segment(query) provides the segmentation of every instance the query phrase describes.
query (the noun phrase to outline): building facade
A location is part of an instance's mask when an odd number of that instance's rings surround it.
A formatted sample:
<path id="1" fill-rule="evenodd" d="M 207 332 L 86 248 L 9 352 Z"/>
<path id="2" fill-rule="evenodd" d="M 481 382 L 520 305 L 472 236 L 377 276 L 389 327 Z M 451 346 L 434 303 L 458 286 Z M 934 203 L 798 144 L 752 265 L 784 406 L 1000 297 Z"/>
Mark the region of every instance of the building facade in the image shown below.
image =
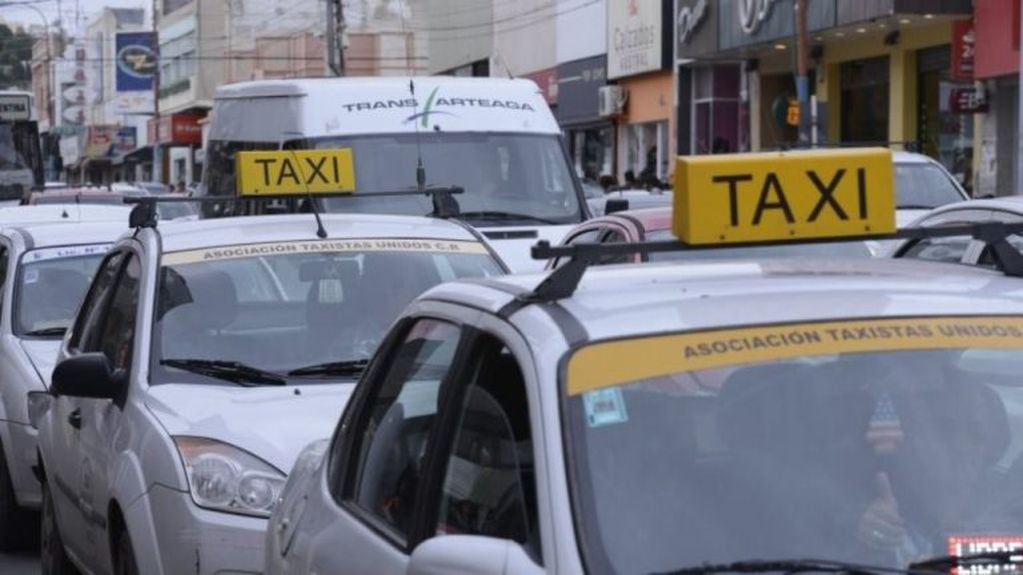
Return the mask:
<path id="1" fill-rule="evenodd" d="M 986 113 L 978 115 L 977 172 L 975 195 L 1011 195 L 1021 193 L 1018 186 L 1019 144 L 1019 85 L 1021 0 L 983 0 L 975 3 L 974 27 L 975 43 L 975 56 L 974 74 Z"/>

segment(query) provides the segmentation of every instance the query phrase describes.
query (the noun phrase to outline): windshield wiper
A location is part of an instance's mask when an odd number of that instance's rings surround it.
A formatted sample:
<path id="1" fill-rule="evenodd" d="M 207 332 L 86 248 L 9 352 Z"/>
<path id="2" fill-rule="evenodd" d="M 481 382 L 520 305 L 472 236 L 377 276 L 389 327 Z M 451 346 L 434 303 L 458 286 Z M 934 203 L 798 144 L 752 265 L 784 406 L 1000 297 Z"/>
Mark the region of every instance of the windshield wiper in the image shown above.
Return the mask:
<path id="1" fill-rule="evenodd" d="M 247 386 L 264 385 L 286 385 L 286 380 L 279 374 L 235 361 L 199 359 L 162 359 L 159 364 L 170 367 L 181 369 Z"/>
<path id="2" fill-rule="evenodd" d="M 67 327 L 49 327 L 28 331 L 23 334 L 27 336 L 36 336 L 40 337 L 51 336 L 62 336 L 67 332 Z"/>
<path id="3" fill-rule="evenodd" d="M 656 573 L 650 575 L 699 575 L 725 573 L 733 572 L 738 573 L 766 573 L 773 572 L 796 573 L 814 572 L 841 573 L 853 575 L 875 575 L 883 573 L 894 573 L 906 575 L 908 570 L 866 565 L 830 560 L 806 559 L 794 559 L 792 560 L 751 560 L 729 563 L 709 564 Z"/>
<path id="4" fill-rule="evenodd" d="M 997 551 L 963 555 L 959 556 L 953 555 L 945 555 L 914 562 L 908 566 L 908 570 L 914 572 L 948 572 L 951 568 L 969 565 L 1002 565 L 1011 563 L 1016 564 L 1023 563 L 1023 549 L 1014 551 Z"/>
<path id="5" fill-rule="evenodd" d="M 501 221 L 524 220 L 553 225 L 559 223 L 549 219 L 531 215 L 510 212 L 498 211 L 485 211 L 476 211 L 462 212 L 457 216 L 460 218 L 466 218 L 477 219 L 485 221 Z"/>
<path id="6" fill-rule="evenodd" d="M 287 375 L 292 376 L 356 376 L 361 374 L 369 364 L 369 358 L 362 358 L 358 359 L 324 363 L 307 366 L 288 371 Z"/>

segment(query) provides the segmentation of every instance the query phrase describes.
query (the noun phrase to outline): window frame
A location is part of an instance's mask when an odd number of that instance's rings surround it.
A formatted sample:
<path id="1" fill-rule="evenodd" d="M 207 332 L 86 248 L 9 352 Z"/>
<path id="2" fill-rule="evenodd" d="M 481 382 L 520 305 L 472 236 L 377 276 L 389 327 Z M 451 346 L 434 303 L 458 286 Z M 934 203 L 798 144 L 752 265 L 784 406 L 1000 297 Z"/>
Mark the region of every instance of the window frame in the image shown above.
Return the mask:
<path id="1" fill-rule="evenodd" d="M 118 284 L 126 262 L 132 251 L 123 247 L 113 247 L 99 264 L 94 279 L 80 305 L 78 313 L 70 329 L 70 335 L 67 341 L 66 348 L 68 355 L 72 356 L 84 353 L 81 347 L 84 325 L 82 325 L 93 308 L 91 304 L 96 299 L 95 307 L 103 310 L 109 305 L 113 290 Z M 97 293 L 98 285 L 102 271 L 114 258 L 120 258 L 112 282 L 104 288 L 103 293 Z M 105 320 L 100 325 L 105 325 Z"/>
<path id="2" fill-rule="evenodd" d="M 102 349 L 104 336 L 108 335 L 107 329 L 110 318 L 109 312 L 116 296 L 121 288 L 129 266 L 134 258 L 137 263 L 139 270 L 135 289 L 136 293 L 132 311 L 130 316 L 134 325 L 132 330 L 131 341 L 129 342 L 130 350 L 126 366 L 122 367 L 116 366 L 113 358 L 107 357 L 114 369 L 123 369 L 126 374 L 131 372 L 136 365 L 136 357 L 135 341 L 140 329 L 139 315 L 142 305 L 145 269 L 141 255 L 133 250 L 125 249 L 126 256 L 121 264 L 116 277 L 111 287 L 110 294 L 104 303 L 103 318 L 99 331 L 97 343 L 100 349 L 96 351 L 106 354 Z"/>

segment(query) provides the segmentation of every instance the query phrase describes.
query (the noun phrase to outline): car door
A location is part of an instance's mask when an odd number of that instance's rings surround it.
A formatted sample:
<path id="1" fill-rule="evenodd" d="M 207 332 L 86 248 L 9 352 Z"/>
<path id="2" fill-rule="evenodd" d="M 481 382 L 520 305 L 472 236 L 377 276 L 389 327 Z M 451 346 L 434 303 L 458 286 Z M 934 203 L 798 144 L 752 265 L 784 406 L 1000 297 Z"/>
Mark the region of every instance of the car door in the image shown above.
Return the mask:
<path id="1" fill-rule="evenodd" d="M 78 558 L 85 559 L 89 554 L 86 532 L 86 520 L 81 507 L 82 454 L 81 447 L 82 409 L 85 400 L 66 396 L 54 397 L 51 408 L 53 415 L 47 463 L 47 469 L 60 532 L 67 549 Z M 73 355 L 94 349 L 97 341 L 114 287 L 125 262 L 125 252 L 117 251 L 107 256 L 101 265 L 81 307 L 72 329 L 65 356 Z"/>
<path id="2" fill-rule="evenodd" d="M 82 460 L 80 486 L 80 507 L 84 522 L 84 540 L 90 554 L 88 560 L 91 565 L 111 567 L 107 531 L 108 508 L 112 468 L 117 455 L 116 440 L 118 436 L 123 405 L 109 399 L 80 399 L 81 412 L 80 451 Z M 89 344 L 91 348 L 83 351 L 99 351 L 106 355 L 113 369 L 127 375 L 132 371 L 142 268 L 139 256 L 133 252 L 129 252 L 105 309 L 104 318 L 98 329 L 98 337 Z"/>
<path id="3" fill-rule="evenodd" d="M 304 545 L 307 562 L 300 572 L 405 574 L 411 544 L 415 540 L 414 523 L 417 509 L 422 505 L 418 487 L 433 443 L 438 413 L 451 381 L 459 376 L 457 365 L 463 351 L 463 330 L 458 324 L 445 320 L 422 318 L 410 322 L 399 337 L 390 339 L 391 346 L 383 348 L 376 365 L 362 382 L 352 410 L 346 414 L 342 425 L 348 429 L 338 440 L 328 480 L 336 511 L 331 521 Z"/>

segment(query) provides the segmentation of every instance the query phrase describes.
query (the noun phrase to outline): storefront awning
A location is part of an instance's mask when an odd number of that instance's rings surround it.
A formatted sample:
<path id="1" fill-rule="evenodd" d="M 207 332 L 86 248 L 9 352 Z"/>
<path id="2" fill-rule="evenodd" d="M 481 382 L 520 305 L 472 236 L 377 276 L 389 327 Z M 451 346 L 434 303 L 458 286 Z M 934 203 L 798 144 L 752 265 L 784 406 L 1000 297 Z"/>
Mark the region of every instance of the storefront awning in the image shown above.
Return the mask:
<path id="1" fill-rule="evenodd" d="M 122 160 L 126 163 L 133 163 L 137 164 L 146 163 L 151 163 L 153 159 L 153 151 L 152 146 L 142 146 L 124 155 Z"/>

